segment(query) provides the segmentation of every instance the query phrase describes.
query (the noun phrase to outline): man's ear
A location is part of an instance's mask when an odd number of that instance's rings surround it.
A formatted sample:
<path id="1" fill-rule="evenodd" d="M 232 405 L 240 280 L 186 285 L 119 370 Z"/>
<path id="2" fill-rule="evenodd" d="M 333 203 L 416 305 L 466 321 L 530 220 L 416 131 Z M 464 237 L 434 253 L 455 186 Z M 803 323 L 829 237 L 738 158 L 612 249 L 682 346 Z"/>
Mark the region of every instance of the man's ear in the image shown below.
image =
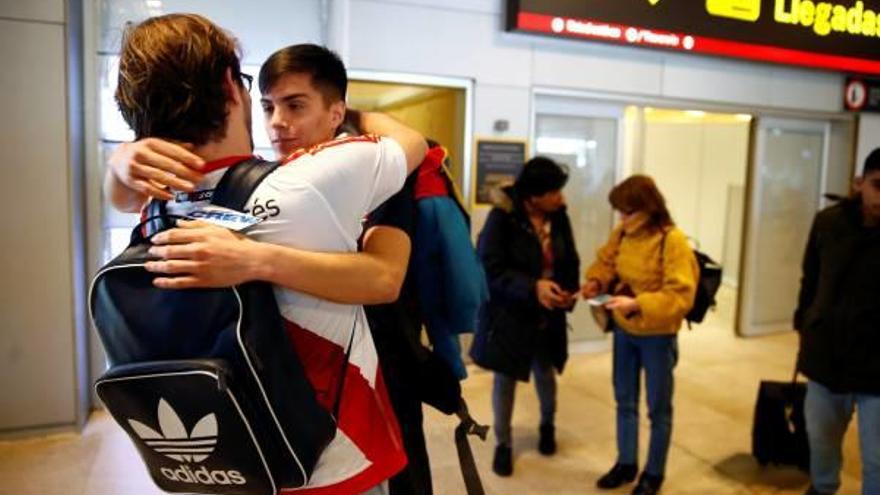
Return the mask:
<path id="1" fill-rule="evenodd" d="M 232 75 L 231 68 L 227 68 L 224 74 L 223 83 L 224 92 L 230 105 L 241 105 L 243 102 L 239 84 Z"/>
<path id="2" fill-rule="evenodd" d="M 853 182 L 853 186 L 852 187 L 854 192 L 858 194 L 862 192 L 862 188 L 864 184 L 864 178 L 865 177 L 861 176 L 856 178 Z"/>
<path id="3" fill-rule="evenodd" d="M 342 124 L 345 118 L 346 109 L 346 105 L 344 101 L 341 100 L 331 103 L 330 108 L 330 115 L 332 127 L 333 129 L 339 128 Z"/>

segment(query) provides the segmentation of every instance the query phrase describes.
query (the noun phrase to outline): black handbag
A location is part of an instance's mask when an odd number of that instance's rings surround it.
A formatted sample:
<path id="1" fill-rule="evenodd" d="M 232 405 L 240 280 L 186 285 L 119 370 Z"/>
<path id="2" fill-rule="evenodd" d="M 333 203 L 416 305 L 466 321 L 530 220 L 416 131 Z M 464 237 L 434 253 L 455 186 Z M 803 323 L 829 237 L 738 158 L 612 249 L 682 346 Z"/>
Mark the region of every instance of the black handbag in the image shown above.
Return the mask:
<path id="1" fill-rule="evenodd" d="M 806 393 L 806 383 L 796 381 L 797 373 L 790 382 L 769 381 L 761 381 L 755 408 L 752 435 L 752 454 L 762 466 L 769 464 L 796 466 L 805 472 L 809 472 L 810 454 L 804 412 L 804 404 Z"/>

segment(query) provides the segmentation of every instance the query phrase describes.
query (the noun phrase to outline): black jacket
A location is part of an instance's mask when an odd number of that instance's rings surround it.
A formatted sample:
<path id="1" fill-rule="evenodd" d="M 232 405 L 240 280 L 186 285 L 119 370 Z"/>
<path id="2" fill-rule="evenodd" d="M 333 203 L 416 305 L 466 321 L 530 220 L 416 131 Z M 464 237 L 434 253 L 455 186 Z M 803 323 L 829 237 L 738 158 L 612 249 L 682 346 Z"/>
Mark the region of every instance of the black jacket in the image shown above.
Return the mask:
<path id="1" fill-rule="evenodd" d="M 845 200 L 818 213 L 814 220 L 803 261 L 803 275 L 797 310 L 794 317 L 794 325 L 800 334 L 799 368 L 806 376 L 838 393 L 855 393 L 880 394 L 880 293 L 880 228 L 867 228 L 863 226 L 859 200 Z"/>
<path id="2" fill-rule="evenodd" d="M 486 270 L 490 292 L 490 300 L 481 310 L 471 355 L 477 365 L 527 381 L 533 360 L 539 354 L 550 360 L 561 373 L 567 358 L 567 328 L 565 310 L 548 311 L 538 304 L 535 287 L 542 273 L 542 253 L 540 244 L 520 201 L 514 195 L 511 187 L 499 191 L 497 204 L 491 211 L 478 240 L 478 252 Z M 554 281 L 567 291 L 577 291 L 579 286 L 579 261 L 567 213 L 562 209 L 550 215 L 552 241 L 554 254 Z"/>

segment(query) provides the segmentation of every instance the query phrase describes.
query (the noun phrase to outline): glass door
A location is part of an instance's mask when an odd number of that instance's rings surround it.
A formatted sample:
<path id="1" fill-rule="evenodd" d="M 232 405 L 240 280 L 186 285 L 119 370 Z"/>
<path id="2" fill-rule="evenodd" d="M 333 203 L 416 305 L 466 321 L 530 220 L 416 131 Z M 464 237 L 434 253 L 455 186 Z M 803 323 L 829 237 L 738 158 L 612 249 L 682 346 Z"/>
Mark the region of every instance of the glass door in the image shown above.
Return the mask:
<path id="1" fill-rule="evenodd" d="M 820 206 L 820 196 L 824 188 L 824 171 L 828 158 L 829 123 L 816 121 L 762 118 L 758 120 L 755 129 L 756 141 L 750 178 L 750 204 L 745 251 L 744 279 L 741 288 L 737 330 L 740 335 L 750 336 L 790 330 L 800 284 L 802 257 L 813 217 Z"/>
<path id="2" fill-rule="evenodd" d="M 551 97 L 538 97 L 536 107 L 534 151 L 536 155 L 546 156 L 566 165 L 569 169 L 569 179 L 564 191 L 576 245 L 581 261 L 582 272 L 595 258 L 596 251 L 607 239 L 613 225 L 612 211 L 607 199 L 618 172 L 621 154 L 619 148 L 624 108 L 619 106 L 587 103 L 582 101 Z M 580 302 L 568 318 L 573 333 L 569 336 L 571 342 L 602 339 L 603 333 L 594 323 L 587 304 Z"/>

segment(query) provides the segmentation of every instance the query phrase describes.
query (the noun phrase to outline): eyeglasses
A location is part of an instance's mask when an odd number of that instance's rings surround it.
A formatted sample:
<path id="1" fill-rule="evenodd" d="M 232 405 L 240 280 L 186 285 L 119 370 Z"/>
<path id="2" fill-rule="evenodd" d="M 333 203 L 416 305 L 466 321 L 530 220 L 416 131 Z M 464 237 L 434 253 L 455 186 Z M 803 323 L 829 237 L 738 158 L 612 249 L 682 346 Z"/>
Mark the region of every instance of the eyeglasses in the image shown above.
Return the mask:
<path id="1" fill-rule="evenodd" d="M 244 86 L 248 92 L 250 92 L 252 87 L 253 80 L 253 76 L 249 74 L 241 72 L 240 75 L 241 78 Z"/>

